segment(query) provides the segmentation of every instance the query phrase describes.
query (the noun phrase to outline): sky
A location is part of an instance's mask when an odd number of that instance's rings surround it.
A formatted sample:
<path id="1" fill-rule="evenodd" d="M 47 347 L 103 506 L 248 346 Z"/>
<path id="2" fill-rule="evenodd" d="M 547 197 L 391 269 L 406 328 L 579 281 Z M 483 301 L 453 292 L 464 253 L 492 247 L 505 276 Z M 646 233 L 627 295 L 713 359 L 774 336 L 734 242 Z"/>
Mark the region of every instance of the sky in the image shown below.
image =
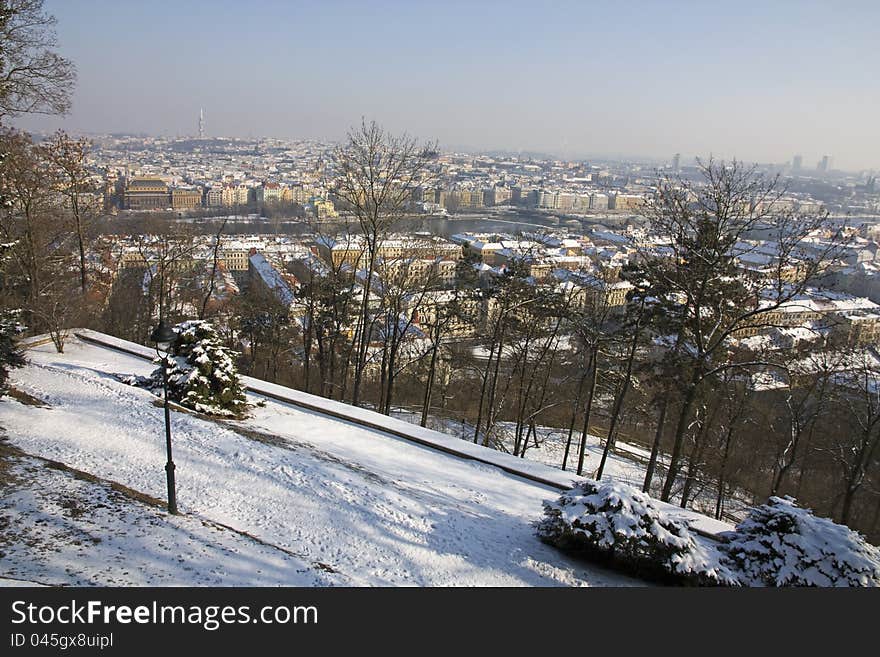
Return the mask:
<path id="1" fill-rule="evenodd" d="M 840 169 L 880 168 L 880 42 L 877 38 L 880 4 L 876 0 L 737 2 L 657 0 L 653 1 L 507 2 L 338 1 L 302 2 L 275 0 L 45 0 L 45 9 L 56 17 L 60 53 L 74 62 L 79 73 L 71 112 L 66 118 L 26 117 L 17 122 L 25 129 L 99 133 L 119 132 L 179 136 L 197 134 L 199 108 L 204 108 L 208 136 L 339 139 L 364 116 L 391 131 L 438 142 L 444 150 L 494 150 L 543 152 L 566 158 L 641 156 L 660 159 L 711 155 L 762 162 L 784 162 L 801 153 L 806 168 L 828 153 Z"/>

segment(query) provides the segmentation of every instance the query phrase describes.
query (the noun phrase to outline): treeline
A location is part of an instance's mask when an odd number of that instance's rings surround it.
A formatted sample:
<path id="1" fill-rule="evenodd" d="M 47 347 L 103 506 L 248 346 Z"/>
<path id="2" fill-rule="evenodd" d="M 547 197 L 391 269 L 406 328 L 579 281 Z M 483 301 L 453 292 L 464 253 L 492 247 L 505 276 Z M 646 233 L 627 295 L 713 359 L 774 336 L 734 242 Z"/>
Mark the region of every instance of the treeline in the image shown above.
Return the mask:
<path id="1" fill-rule="evenodd" d="M 64 330 L 72 325 L 88 323 L 111 280 L 101 262 L 96 262 L 91 247 L 95 237 L 91 225 L 102 209 L 96 201 L 94 184 L 87 169 L 88 141 L 81 139 L 74 139 L 61 132 L 38 144 L 24 133 L 7 129 L 0 132 L 0 195 L 5 200 L 0 215 L 0 236 L 3 246 L 0 274 L 0 302 L 4 308 L 20 308 L 23 322 L 33 331 L 49 332 L 61 348 Z"/>

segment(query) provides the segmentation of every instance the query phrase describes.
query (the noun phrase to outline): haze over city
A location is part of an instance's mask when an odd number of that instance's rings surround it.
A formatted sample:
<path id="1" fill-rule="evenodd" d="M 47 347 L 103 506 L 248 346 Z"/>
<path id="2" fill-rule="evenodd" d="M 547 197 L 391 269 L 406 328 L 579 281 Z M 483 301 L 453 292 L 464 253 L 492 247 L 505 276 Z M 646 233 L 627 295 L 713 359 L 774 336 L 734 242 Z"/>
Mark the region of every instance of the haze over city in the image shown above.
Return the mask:
<path id="1" fill-rule="evenodd" d="M 640 157 L 667 160 L 675 153 L 783 163 L 800 153 L 807 168 L 831 153 L 835 168 L 854 170 L 880 167 L 880 136 L 876 118 L 880 89 L 876 84 L 876 26 L 880 8 L 875 2 L 822 3 L 814 2 L 741 3 L 728 7 L 687 2 L 633 2 L 624 6 L 593 3 L 460 3 L 348 2 L 316 3 L 207 1 L 134 3 L 46 0 L 45 9 L 56 17 L 60 54 L 76 62 L 78 77 L 71 113 L 65 117 L 28 116 L 17 120 L 18 127 L 40 131 L 58 128 L 85 133 L 138 133 L 173 136 L 195 135 L 200 107 L 205 109 L 207 136 L 340 139 L 362 116 L 379 121 L 389 129 L 439 141 L 443 149 L 529 151 L 564 157 Z"/>

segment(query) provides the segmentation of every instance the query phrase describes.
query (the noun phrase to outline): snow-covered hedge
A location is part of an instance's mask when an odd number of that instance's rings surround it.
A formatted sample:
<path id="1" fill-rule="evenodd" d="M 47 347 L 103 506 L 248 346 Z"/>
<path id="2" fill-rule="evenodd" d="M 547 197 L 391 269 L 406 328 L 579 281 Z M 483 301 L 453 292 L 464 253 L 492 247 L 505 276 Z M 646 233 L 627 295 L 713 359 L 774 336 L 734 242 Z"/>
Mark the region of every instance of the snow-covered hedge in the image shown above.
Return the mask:
<path id="1" fill-rule="evenodd" d="M 640 575 L 700 585 L 738 585 L 737 577 L 720 562 L 719 556 L 711 549 L 698 542 L 683 523 L 669 516 L 653 498 L 632 487 L 613 481 L 594 482 L 586 481 L 567 491 L 556 502 L 544 502 L 544 518 L 538 523 L 538 536 L 544 541 L 566 550 L 597 557 Z"/>
<path id="2" fill-rule="evenodd" d="M 767 503 L 751 510 L 749 516 L 730 533 L 721 548 L 729 565 L 738 569 L 742 583 L 753 586 L 880 586 L 880 549 L 867 543 L 861 535 L 845 526 L 837 524 L 828 519 L 815 517 L 810 510 L 798 507 L 792 498 L 771 497 Z"/>
<path id="3" fill-rule="evenodd" d="M 234 359 L 234 352 L 223 345 L 213 326 L 204 320 L 189 320 L 174 326 L 177 337 L 170 349 L 168 376 L 169 398 L 186 407 L 207 414 L 236 417 L 243 415 L 247 408 L 244 387 L 240 380 Z M 137 377 L 126 379 L 130 383 L 150 388 L 157 394 L 162 394 L 163 383 L 162 360 L 157 358 L 153 361 L 160 366 L 148 377 Z"/>

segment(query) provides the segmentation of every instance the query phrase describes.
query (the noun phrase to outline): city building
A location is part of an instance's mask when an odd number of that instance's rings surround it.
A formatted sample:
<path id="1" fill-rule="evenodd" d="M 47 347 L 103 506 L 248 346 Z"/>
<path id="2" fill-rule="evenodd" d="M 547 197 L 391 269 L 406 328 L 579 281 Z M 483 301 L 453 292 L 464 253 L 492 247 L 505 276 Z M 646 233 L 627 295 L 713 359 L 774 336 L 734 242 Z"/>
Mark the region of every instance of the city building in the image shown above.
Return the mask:
<path id="1" fill-rule="evenodd" d="M 314 212 L 315 217 L 319 220 L 326 220 L 336 218 L 339 216 L 334 204 L 331 200 L 318 197 L 313 197 L 310 201 L 310 205 Z"/>
<path id="2" fill-rule="evenodd" d="M 266 182 L 255 189 L 256 197 L 256 202 L 261 204 L 280 203 L 285 201 L 285 191 L 287 188 L 275 182 Z"/>
<path id="3" fill-rule="evenodd" d="M 618 193 L 609 196 L 608 209 L 618 211 L 638 211 L 645 205 L 646 201 L 644 197 L 640 195 Z"/>
<path id="4" fill-rule="evenodd" d="M 171 207 L 175 210 L 188 210 L 197 208 L 203 206 L 203 199 L 202 190 L 198 188 L 175 188 L 171 190 Z"/>
<path id="5" fill-rule="evenodd" d="M 160 177 L 133 177 L 127 180 L 124 191 L 124 208 L 132 210 L 145 210 L 166 209 L 172 204 L 168 186 Z"/>
<path id="6" fill-rule="evenodd" d="M 205 207 L 214 208 L 223 206 L 223 188 L 214 186 L 207 189 L 205 193 Z"/>

